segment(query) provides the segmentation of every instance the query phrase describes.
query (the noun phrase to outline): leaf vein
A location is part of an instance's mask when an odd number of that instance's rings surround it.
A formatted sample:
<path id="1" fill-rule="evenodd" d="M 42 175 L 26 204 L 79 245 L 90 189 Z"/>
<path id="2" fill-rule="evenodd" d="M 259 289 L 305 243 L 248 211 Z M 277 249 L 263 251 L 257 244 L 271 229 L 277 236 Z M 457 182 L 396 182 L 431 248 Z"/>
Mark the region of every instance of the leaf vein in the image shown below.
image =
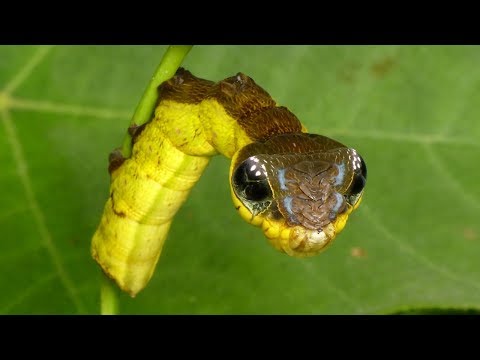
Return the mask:
<path id="1" fill-rule="evenodd" d="M 369 131 L 369 130 L 364 131 L 356 129 L 353 131 L 347 129 L 335 128 L 330 129 L 323 129 L 323 133 L 330 136 L 335 136 L 342 135 L 356 138 L 360 138 L 372 140 L 386 140 L 398 142 L 428 144 L 441 144 L 464 145 L 480 148 L 480 143 L 472 139 L 456 137 L 451 137 L 435 134 L 411 134 L 391 132 L 386 132 L 374 130 Z"/>
<path id="2" fill-rule="evenodd" d="M 463 187 L 456 179 L 451 173 L 443 164 L 438 156 L 432 149 L 430 145 L 424 144 L 424 149 L 431 164 L 440 174 L 448 180 L 443 183 L 449 184 L 448 185 L 452 190 L 457 192 L 461 196 L 464 201 L 474 208 L 479 209 L 480 205 Z"/>
<path id="3" fill-rule="evenodd" d="M 412 247 L 405 241 L 396 236 L 384 225 L 379 216 L 370 209 L 366 204 L 362 204 L 364 214 L 378 231 L 395 243 L 404 252 L 408 254 L 425 266 L 449 279 L 454 281 L 460 283 L 480 289 L 480 283 L 468 280 L 436 264 Z"/>
<path id="4" fill-rule="evenodd" d="M 25 206 L 21 206 L 11 209 L 6 210 L 8 211 L 0 212 L 0 223 L 4 221 L 13 215 L 14 215 L 30 210 L 29 207 Z"/>
<path id="5" fill-rule="evenodd" d="M 358 304 L 354 301 L 352 299 L 346 292 L 337 286 L 332 283 L 328 278 L 322 276 L 321 280 L 324 284 L 338 296 L 338 299 L 340 299 L 345 303 L 349 305 L 358 312 L 362 312 L 362 308 L 358 306 Z M 312 274 L 315 270 L 311 262 L 303 262 L 305 268 Z"/>
<path id="6" fill-rule="evenodd" d="M 133 115 L 131 111 L 121 111 L 105 108 L 101 108 L 79 105 L 56 103 L 47 101 L 13 98 L 9 100 L 9 105 L 11 109 L 26 110 L 32 110 L 40 112 L 78 116 L 90 116 L 98 118 L 129 118 Z"/>
<path id="7" fill-rule="evenodd" d="M 4 314 L 8 314 L 14 307 L 20 304 L 35 293 L 38 290 L 47 283 L 54 279 L 58 275 L 53 272 L 36 281 L 35 283 L 23 290 L 22 294 L 17 295 L 14 301 L 4 307 L 0 312 L 0 313 Z"/>
<path id="8" fill-rule="evenodd" d="M 26 63 L 17 73 L 7 84 L 4 89 L 3 92 L 11 94 L 14 91 L 30 76 L 33 71 L 42 61 L 54 46 L 41 46 Z"/>
<path id="9" fill-rule="evenodd" d="M 31 181 L 21 144 L 16 133 L 15 126 L 11 120 L 7 112 L 3 110 L 1 119 L 9 141 L 10 145 L 17 167 L 17 173 L 19 177 L 26 195 L 29 206 L 32 212 L 41 236 L 42 241 L 50 256 L 53 264 L 62 282 L 73 302 L 78 312 L 84 312 L 85 308 L 81 300 L 76 294 L 75 287 L 70 277 L 62 263 L 59 252 L 54 243 L 50 232 L 46 225 L 44 214 L 37 201 L 33 190 Z"/>

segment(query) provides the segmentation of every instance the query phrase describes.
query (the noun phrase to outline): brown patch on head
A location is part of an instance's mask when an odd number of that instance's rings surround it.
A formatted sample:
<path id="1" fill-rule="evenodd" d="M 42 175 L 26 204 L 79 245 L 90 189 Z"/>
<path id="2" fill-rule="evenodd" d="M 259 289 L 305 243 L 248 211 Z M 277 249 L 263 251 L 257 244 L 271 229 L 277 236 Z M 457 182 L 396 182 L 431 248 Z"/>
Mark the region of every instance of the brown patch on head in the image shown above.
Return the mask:
<path id="1" fill-rule="evenodd" d="M 478 233 L 472 228 L 465 228 L 463 231 L 463 235 L 465 239 L 470 240 L 476 240 L 478 237 Z"/>
<path id="2" fill-rule="evenodd" d="M 345 146 L 337 141 L 321 135 L 302 133 L 288 133 L 271 136 L 266 142 L 257 141 L 241 148 L 235 160 L 234 166 L 235 168 L 244 160 L 253 155 L 264 154 L 280 155 L 283 154 L 301 154 L 323 152 L 334 149 L 345 148 Z"/>
<path id="3" fill-rule="evenodd" d="M 271 213 L 274 206 L 277 210 L 277 215 L 285 219 L 289 226 L 301 225 L 310 230 L 322 230 L 336 219 L 339 214 L 344 213 L 347 209 L 347 191 L 354 176 L 351 154 L 351 149 L 336 141 L 320 135 L 301 133 L 283 134 L 273 136 L 265 142 L 254 142 L 241 149 L 236 155 L 233 161 L 232 166 L 235 172 L 243 162 L 252 157 L 256 159 L 258 165 L 267 173 L 268 183 L 271 189 L 273 201 L 272 206 L 267 210 Z"/>
<path id="4" fill-rule="evenodd" d="M 335 178 L 338 174 L 338 169 L 330 163 L 323 161 L 302 161 L 290 167 L 285 168 L 284 181 L 286 187 L 285 194 L 289 195 L 281 198 L 278 202 L 279 210 L 291 226 L 300 224 L 308 229 L 315 230 L 321 230 L 335 219 L 338 213 L 342 213 L 346 208 L 346 203 L 344 198 L 336 192 L 334 185 Z"/>
<path id="5" fill-rule="evenodd" d="M 374 76 L 378 78 L 384 77 L 388 72 L 390 72 L 395 63 L 395 61 L 393 57 L 387 57 L 375 63 L 371 66 L 371 71 Z"/>
<path id="6" fill-rule="evenodd" d="M 248 157 L 255 156 L 258 160 L 260 165 L 268 174 L 268 181 L 273 193 L 273 201 L 267 212 L 276 219 L 284 218 L 291 226 L 302 224 L 309 229 L 321 230 L 335 219 L 338 214 L 344 212 L 346 208 L 346 203 L 341 191 L 344 187 L 349 185 L 347 180 L 338 185 L 337 182 L 340 168 L 335 164 L 346 161 L 344 156 L 348 156 L 348 148 L 336 141 L 320 135 L 301 133 L 276 135 L 264 142 L 254 142 L 241 149 L 235 157 L 232 164 L 233 169 L 237 169 Z M 343 177 L 348 180 L 352 176 L 351 171 L 347 170 Z"/>
<path id="7" fill-rule="evenodd" d="M 364 258 L 367 256 L 367 252 L 363 249 L 360 247 L 352 247 L 350 251 L 350 255 L 354 258 Z"/>

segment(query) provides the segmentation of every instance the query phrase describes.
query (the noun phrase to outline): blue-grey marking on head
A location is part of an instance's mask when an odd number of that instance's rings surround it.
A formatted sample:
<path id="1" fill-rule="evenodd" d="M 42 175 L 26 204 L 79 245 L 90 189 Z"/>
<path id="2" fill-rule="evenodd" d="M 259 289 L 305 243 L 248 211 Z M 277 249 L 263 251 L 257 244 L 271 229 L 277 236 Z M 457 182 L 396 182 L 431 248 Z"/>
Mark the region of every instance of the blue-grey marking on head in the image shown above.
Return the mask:
<path id="1" fill-rule="evenodd" d="M 288 213 L 290 221 L 296 223 L 298 223 L 298 221 L 292 210 L 292 204 L 293 198 L 290 196 L 288 196 L 283 199 L 283 204 Z"/>
<path id="2" fill-rule="evenodd" d="M 339 165 L 335 164 L 338 170 L 338 174 L 334 177 L 335 181 L 334 185 L 340 185 L 343 183 L 345 175 L 345 164 L 341 164 Z"/>
<path id="3" fill-rule="evenodd" d="M 338 213 L 338 211 L 343 204 L 344 200 L 344 197 L 340 194 L 337 192 L 334 193 L 337 201 L 335 205 L 332 209 L 333 212 Z"/>
<path id="4" fill-rule="evenodd" d="M 279 169 L 278 172 L 278 178 L 281 190 L 288 190 L 285 183 L 285 169 Z"/>

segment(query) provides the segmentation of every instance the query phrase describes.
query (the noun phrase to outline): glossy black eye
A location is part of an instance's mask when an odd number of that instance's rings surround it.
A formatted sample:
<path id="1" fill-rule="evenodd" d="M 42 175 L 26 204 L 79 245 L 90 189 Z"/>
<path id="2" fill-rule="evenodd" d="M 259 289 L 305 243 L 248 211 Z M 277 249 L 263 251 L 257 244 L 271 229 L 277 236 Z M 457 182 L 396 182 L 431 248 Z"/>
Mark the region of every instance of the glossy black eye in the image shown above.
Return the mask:
<path id="1" fill-rule="evenodd" d="M 270 189 L 268 183 L 260 182 L 256 182 L 251 184 L 250 184 L 245 187 L 245 191 L 246 199 L 253 201 L 260 201 L 270 197 Z"/>
<path id="2" fill-rule="evenodd" d="M 362 157 L 355 153 L 353 160 L 354 176 L 352 182 L 349 187 L 348 191 L 348 195 L 355 195 L 360 194 L 363 190 L 366 184 L 367 174 L 367 170 L 366 165 Z"/>
<path id="3" fill-rule="evenodd" d="M 271 198 L 272 194 L 270 186 L 268 182 L 265 167 L 256 157 L 252 156 L 240 164 L 234 172 L 232 178 L 233 187 L 237 195 L 245 200 L 257 202 L 266 200 Z"/>
<path id="4" fill-rule="evenodd" d="M 349 189 L 349 193 L 350 195 L 354 195 L 358 194 L 362 191 L 365 186 L 366 182 L 366 179 L 360 174 L 356 174 Z"/>

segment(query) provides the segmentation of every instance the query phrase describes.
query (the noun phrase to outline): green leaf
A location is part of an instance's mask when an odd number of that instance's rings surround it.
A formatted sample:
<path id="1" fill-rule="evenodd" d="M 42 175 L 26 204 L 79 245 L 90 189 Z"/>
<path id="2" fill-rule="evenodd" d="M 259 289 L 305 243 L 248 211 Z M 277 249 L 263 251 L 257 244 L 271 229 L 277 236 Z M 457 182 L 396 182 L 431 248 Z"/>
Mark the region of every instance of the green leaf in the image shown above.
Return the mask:
<path id="1" fill-rule="evenodd" d="M 344 231 L 324 254 L 308 259 L 291 258 L 271 248 L 260 229 L 248 225 L 234 212 L 228 182 L 228 159 L 215 157 L 174 221 L 151 284 L 134 299 L 120 294 L 120 313 L 186 313 L 201 314 L 250 313 L 287 314 L 415 313 L 415 309 L 444 309 L 476 311 L 480 310 L 480 193 L 478 160 L 480 156 L 480 85 L 480 47 L 406 46 L 195 46 L 183 65 L 197 76 L 217 81 L 241 71 L 248 75 L 303 121 L 311 132 L 330 136 L 358 150 L 368 166 L 368 181 L 363 203 L 351 216 Z M 62 46 L 56 47 L 2 46 L 0 50 L 0 226 L 2 234 L 0 245 L 0 313 L 98 313 L 101 274 L 89 251 L 91 237 L 97 226 L 108 194 L 109 180 L 107 161 L 109 152 L 120 145 L 139 100 L 166 48 L 137 46 Z"/>

